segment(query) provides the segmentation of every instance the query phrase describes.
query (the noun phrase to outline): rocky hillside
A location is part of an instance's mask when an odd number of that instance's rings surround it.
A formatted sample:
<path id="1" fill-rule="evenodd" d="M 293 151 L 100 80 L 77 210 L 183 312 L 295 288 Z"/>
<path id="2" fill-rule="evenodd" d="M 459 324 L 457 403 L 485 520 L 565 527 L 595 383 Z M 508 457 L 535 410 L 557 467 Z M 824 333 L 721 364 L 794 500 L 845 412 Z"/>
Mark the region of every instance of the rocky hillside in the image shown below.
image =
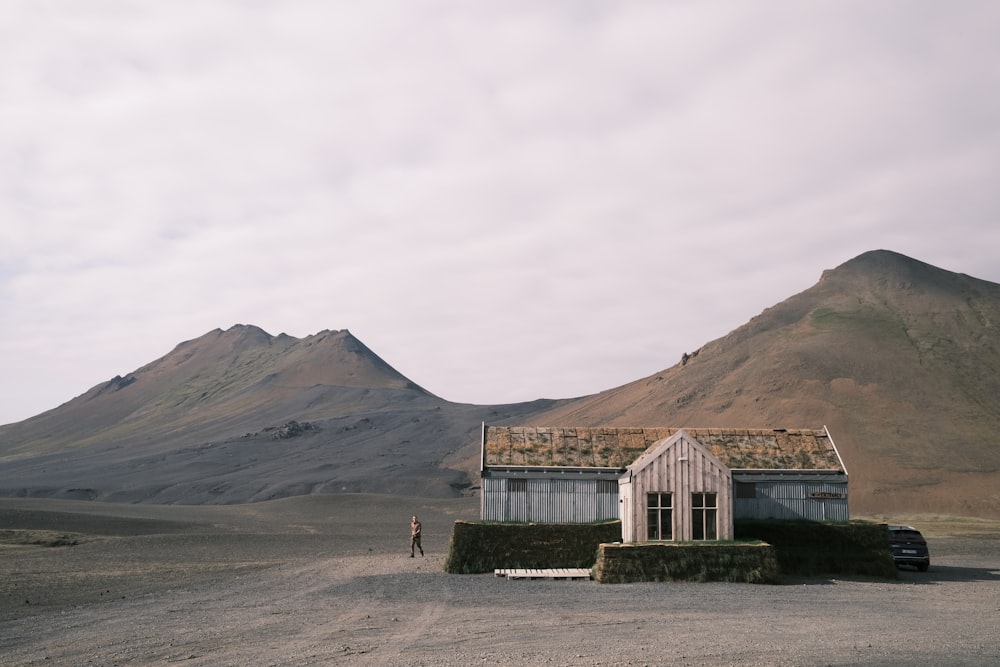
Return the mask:
<path id="1" fill-rule="evenodd" d="M 434 396 L 404 377 L 346 331 L 325 331 L 303 339 L 271 335 L 251 325 L 209 332 L 132 373 L 102 383 L 64 405 L 20 423 L 0 427 L 0 494 L 72 497 L 133 502 L 186 503 L 234 503 L 307 493 L 353 491 L 439 496 L 468 493 L 478 482 L 480 422 L 547 426 L 828 427 L 848 466 L 853 513 L 934 513 L 1000 517 L 1000 285 L 943 270 L 889 251 L 872 251 L 825 272 L 816 285 L 768 309 L 743 326 L 684 355 L 674 366 L 626 385 L 579 399 L 496 406 L 453 404 Z"/>
<path id="2" fill-rule="evenodd" d="M 817 285 L 767 310 L 740 328 L 685 355 L 675 366 L 629 384 L 563 405 L 535 417 L 538 424 L 609 425 L 669 424 L 696 427 L 816 427 L 827 424 L 845 460 L 851 480 L 852 513 L 937 512 L 1000 517 L 1000 285 L 939 269 L 893 252 L 873 250 L 824 273 Z"/>
<path id="3" fill-rule="evenodd" d="M 482 420 L 517 419 L 554 403 L 541 402 L 510 406 L 479 406 L 456 404 L 439 399 L 403 377 L 347 331 L 324 331 L 310 337 L 272 336 L 257 327 L 238 325 L 225 331 L 217 330 L 181 344 L 165 356 L 133 372 L 102 383 L 64 405 L 20 423 L 0 427 L 0 494 L 81 498 L 131 502 L 184 503 L 234 503 L 317 492 L 372 492 L 435 496 L 456 495 L 468 491 L 478 465 L 478 434 Z"/>

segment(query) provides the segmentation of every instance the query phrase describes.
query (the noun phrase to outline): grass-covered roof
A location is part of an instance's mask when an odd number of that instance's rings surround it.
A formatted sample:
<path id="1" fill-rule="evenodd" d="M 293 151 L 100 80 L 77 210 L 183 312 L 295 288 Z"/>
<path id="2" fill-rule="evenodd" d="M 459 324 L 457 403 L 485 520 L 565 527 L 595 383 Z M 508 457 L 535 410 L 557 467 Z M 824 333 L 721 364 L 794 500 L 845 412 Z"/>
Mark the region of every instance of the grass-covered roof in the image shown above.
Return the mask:
<path id="1" fill-rule="evenodd" d="M 487 426 L 485 430 L 485 466 L 591 467 L 626 468 L 655 443 L 672 436 L 682 429 L 665 427 L 565 427 Z M 842 465 L 826 429 L 754 429 L 684 428 L 686 432 L 732 470 L 841 470 Z"/>

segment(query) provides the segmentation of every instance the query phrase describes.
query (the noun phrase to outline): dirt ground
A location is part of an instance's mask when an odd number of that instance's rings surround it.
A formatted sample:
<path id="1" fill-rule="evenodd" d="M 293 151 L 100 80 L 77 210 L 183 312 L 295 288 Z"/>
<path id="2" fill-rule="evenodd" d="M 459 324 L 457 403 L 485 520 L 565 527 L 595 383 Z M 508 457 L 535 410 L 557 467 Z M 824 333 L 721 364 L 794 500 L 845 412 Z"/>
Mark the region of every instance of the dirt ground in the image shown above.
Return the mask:
<path id="1" fill-rule="evenodd" d="M 600 584 L 590 581 L 505 580 L 491 575 L 449 575 L 441 571 L 453 521 L 478 517 L 477 499 L 439 500 L 357 495 L 327 495 L 235 506 L 152 506 L 0 498 L 0 662 L 5 665 L 153 665 L 226 666 L 249 665 L 886 665 L 891 664 L 1000 665 L 1000 523 L 925 517 L 891 518 L 917 524 L 930 539 L 931 571 L 902 570 L 898 581 L 824 579 L 792 580 L 776 586 L 724 584 Z M 423 520 L 426 557 L 409 558 L 408 522 L 414 512 Z"/>

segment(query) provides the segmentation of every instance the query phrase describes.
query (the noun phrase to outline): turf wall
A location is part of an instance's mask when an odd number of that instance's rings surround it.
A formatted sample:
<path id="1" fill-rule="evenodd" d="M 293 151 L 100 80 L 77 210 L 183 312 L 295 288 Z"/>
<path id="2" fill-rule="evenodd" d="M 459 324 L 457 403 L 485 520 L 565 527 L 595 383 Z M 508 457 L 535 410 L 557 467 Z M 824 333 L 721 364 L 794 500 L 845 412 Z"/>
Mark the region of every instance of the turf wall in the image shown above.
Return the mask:
<path id="1" fill-rule="evenodd" d="M 621 522 L 616 520 L 589 524 L 511 523 L 476 521 L 456 521 L 453 527 L 448 556 L 444 566 L 446 572 L 461 574 L 491 572 L 500 568 L 590 568 L 595 564 L 599 544 L 621 540 Z"/>
<path id="2" fill-rule="evenodd" d="M 653 581 L 731 582 L 769 584 L 777 583 L 780 575 L 773 547 L 763 542 L 746 543 L 728 542 L 685 542 L 681 543 L 651 543 L 601 544 L 592 577 L 602 583 L 621 583 Z"/>
<path id="3" fill-rule="evenodd" d="M 862 521 L 826 522 L 777 520 L 739 520 L 734 523 L 735 537 L 740 540 L 760 540 L 774 546 L 781 574 L 792 576 L 857 575 L 896 579 L 898 574 L 890 552 L 886 525 Z"/>

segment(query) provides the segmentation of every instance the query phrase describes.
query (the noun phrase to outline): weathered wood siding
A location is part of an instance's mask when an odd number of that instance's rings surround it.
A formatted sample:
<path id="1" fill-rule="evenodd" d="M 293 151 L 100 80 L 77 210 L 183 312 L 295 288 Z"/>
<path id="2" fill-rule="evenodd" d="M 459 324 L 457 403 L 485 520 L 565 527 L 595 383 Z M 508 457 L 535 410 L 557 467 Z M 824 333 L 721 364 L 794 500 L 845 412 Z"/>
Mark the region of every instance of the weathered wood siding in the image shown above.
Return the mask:
<path id="1" fill-rule="evenodd" d="M 567 479 L 558 477 L 521 477 L 487 476 L 482 481 L 482 515 L 483 520 L 501 521 L 551 523 L 586 523 L 619 518 L 619 496 L 617 480 L 586 478 Z"/>
<path id="2" fill-rule="evenodd" d="M 731 540 L 733 534 L 732 481 L 729 469 L 707 450 L 682 430 L 653 448 L 630 466 L 624 480 L 619 484 L 622 491 L 622 504 L 623 540 L 627 542 L 645 541 L 647 534 L 646 498 L 648 493 L 671 493 L 673 497 L 673 540 L 689 540 L 693 537 L 691 500 L 694 493 L 716 493 L 718 540 Z"/>

